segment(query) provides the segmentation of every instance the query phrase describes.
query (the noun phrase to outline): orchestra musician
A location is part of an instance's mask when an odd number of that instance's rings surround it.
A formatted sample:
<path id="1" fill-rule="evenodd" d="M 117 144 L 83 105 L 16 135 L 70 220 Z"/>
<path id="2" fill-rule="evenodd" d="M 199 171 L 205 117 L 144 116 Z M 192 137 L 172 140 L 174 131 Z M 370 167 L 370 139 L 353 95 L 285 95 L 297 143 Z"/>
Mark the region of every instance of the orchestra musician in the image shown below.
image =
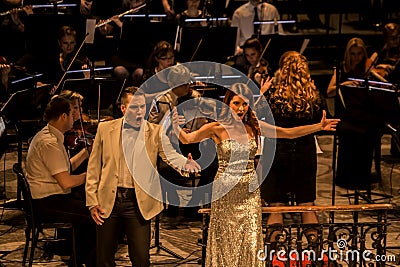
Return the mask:
<path id="1" fill-rule="evenodd" d="M 154 47 L 152 52 L 147 61 L 147 64 L 144 73 L 143 77 L 143 81 L 145 81 L 154 75 L 157 74 L 163 70 L 176 64 L 175 56 L 175 52 L 173 46 L 169 42 L 165 41 L 159 41 Z M 164 87 L 168 88 L 166 77 L 163 77 L 159 75 L 157 77 L 160 81 Z M 146 93 L 150 93 L 147 90 Z M 157 90 L 159 89 L 161 88 L 157 88 Z"/>
<path id="2" fill-rule="evenodd" d="M 26 5 L 21 7 L 23 1 L 19 0 L 15 1 L 8 0 L 4 0 L 0 5 L 0 16 L 2 19 L 2 26 L 8 24 L 14 28 L 18 31 L 23 32 L 25 27 L 24 23 L 22 22 L 25 20 L 26 16 L 33 14 L 33 12 L 32 5 Z"/>
<path id="3" fill-rule="evenodd" d="M 110 61 L 111 64 L 114 68 L 114 76 L 118 79 L 122 80 L 127 79 L 126 83 L 129 87 L 130 85 L 139 86 L 142 80 L 144 70 L 143 63 L 136 58 L 125 54 L 121 52 L 116 48 L 112 56 L 111 54 Z M 123 23 L 117 14 L 116 16 L 111 17 L 112 23 L 104 25 L 104 27 L 108 27 L 112 30 L 114 27 L 114 33 L 107 30 L 105 31 L 109 36 L 111 32 L 114 39 L 119 39 L 120 34 L 122 29 Z M 134 9 L 139 7 L 146 2 L 142 0 L 137 1 L 133 0 L 123 0 L 122 5 L 122 10 L 129 10 Z M 115 29 L 118 28 L 118 31 Z M 106 37 L 109 38 L 110 36 Z"/>
<path id="4" fill-rule="evenodd" d="M 266 76 L 270 75 L 271 71 L 268 61 L 263 58 L 263 51 L 261 42 L 255 37 L 247 39 L 241 47 L 244 53 L 229 58 L 226 64 L 232 67 L 237 69 L 247 75 L 251 79 L 258 85 L 260 86 L 262 78 Z"/>
<path id="5" fill-rule="evenodd" d="M 390 83 L 399 84 L 400 80 L 400 69 L 398 65 L 400 58 L 400 29 L 398 24 L 394 23 L 387 23 L 383 28 L 382 32 L 385 42 L 384 48 L 382 50 L 378 55 L 377 64 L 375 68 L 377 73 L 378 73 Z"/>
<path id="6" fill-rule="evenodd" d="M 354 120 L 351 116 L 341 117 L 346 111 L 341 100 L 337 92 L 337 84 L 336 80 L 338 80 L 340 86 L 362 86 L 362 82 L 350 80 L 347 78 L 354 78 L 365 79 L 370 76 L 368 72 L 374 67 L 372 65 L 373 61 L 368 57 L 366 46 L 362 39 L 358 38 L 353 38 L 348 41 L 345 51 L 344 58 L 339 70 L 335 70 L 327 91 L 328 96 L 332 96 L 336 95 L 335 104 L 335 116 L 340 116 L 342 120 L 338 127 L 339 144 L 337 166 L 336 185 L 350 189 L 367 189 L 371 182 L 371 170 L 373 157 L 373 153 L 379 134 L 379 129 L 372 124 L 369 119 L 361 117 Z"/>
<path id="7" fill-rule="evenodd" d="M 337 82 L 337 75 L 339 75 L 338 79 L 341 85 L 352 85 L 356 86 L 360 83 L 356 81 L 349 81 L 348 78 L 358 78 L 362 79 L 365 78 L 366 72 L 371 68 L 372 60 L 368 57 L 366 45 L 362 39 L 356 37 L 349 40 L 346 47 L 343 61 L 340 66 L 339 70 L 335 69 L 327 90 L 327 95 L 330 97 L 336 95 L 337 87 L 336 80 Z"/>
<path id="8" fill-rule="evenodd" d="M 84 71 L 85 69 L 89 69 L 90 64 L 89 60 L 86 56 L 81 53 L 78 54 L 74 61 L 73 60 L 76 54 L 77 50 L 77 32 L 73 27 L 69 26 L 62 26 L 58 32 L 58 38 L 59 54 L 57 55 L 52 54 L 48 56 L 47 60 L 41 60 L 38 63 L 44 74 L 44 76 L 41 80 L 45 83 L 50 84 L 55 84 L 60 83 L 60 79 L 64 77 L 64 79 L 79 78 L 87 78 L 91 75 L 89 71 Z M 69 71 L 75 70 L 81 72 L 68 73 L 64 76 L 68 68 L 71 63 L 72 63 Z"/>
<path id="9" fill-rule="evenodd" d="M 73 165 L 81 166 L 82 163 L 87 159 L 88 159 L 91 148 L 89 144 L 90 141 L 83 139 L 89 138 L 88 134 L 89 135 L 83 127 L 82 112 L 82 106 L 83 96 L 76 92 L 69 90 L 64 90 L 58 95 L 64 98 L 71 102 L 73 106 L 73 116 L 74 124 L 71 130 L 66 132 L 65 145 L 66 145 L 68 154 L 72 157 L 76 157 L 78 159 L 78 163 L 74 161 Z M 68 135 L 74 137 L 69 142 Z"/>
<path id="10" fill-rule="evenodd" d="M 172 109 L 185 101 L 200 97 L 200 93 L 191 87 L 192 79 L 189 69 L 180 63 L 171 67 L 168 73 L 167 79 L 168 87 L 172 89 L 157 97 L 156 105 L 151 108 L 147 121 L 153 123 L 162 125 L 164 122 L 167 116 Z M 179 196 L 176 190 L 172 190 L 162 179 L 161 185 L 163 190 L 163 196 L 167 197 L 169 203 L 174 203 L 168 205 L 166 212 L 167 216 L 176 217 L 179 212 L 179 208 L 176 203 L 179 203 Z M 197 160 L 200 157 L 199 144 L 191 145 L 183 145 L 179 143 L 175 135 L 171 132 L 167 132 L 167 136 L 170 138 L 170 142 L 177 151 L 181 151 L 182 154 L 186 156 L 191 152 L 193 159 Z M 186 182 L 187 178 L 182 178 L 181 174 L 176 171 L 165 162 L 159 159 L 158 163 L 158 169 L 161 176 L 168 181 L 175 184 L 179 181 L 182 181 Z M 188 132 L 199 129 L 203 125 L 208 122 L 206 119 L 200 118 L 195 118 L 194 120 L 186 124 L 185 128 Z M 206 172 L 202 172 L 199 184 L 206 184 L 211 181 L 213 176 L 208 174 L 215 165 L 208 168 Z M 192 209 L 187 208 L 185 211 L 185 215 L 191 216 L 195 214 Z M 199 201 L 200 200 L 192 200 L 197 202 L 198 205 Z"/>
<path id="11" fill-rule="evenodd" d="M 384 25 L 382 32 L 385 42 L 384 49 L 379 53 L 375 69 L 380 75 L 390 83 L 397 85 L 400 85 L 400 65 L 398 64 L 400 60 L 400 29 L 398 24 L 394 23 L 388 23 Z M 395 156 L 400 156 L 400 152 L 397 147 L 393 138 L 391 138 L 391 142 L 390 153 Z M 400 125 L 398 123 L 394 123 L 393 127 L 397 129 Z"/>
<path id="12" fill-rule="evenodd" d="M 89 155 L 91 150 L 93 138 L 87 139 L 89 138 L 89 134 L 85 132 L 82 120 L 82 106 L 83 96 L 79 93 L 68 90 L 63 90 L 58 96 L 64 98 L 72 103 L 72 114 L 74 122 L 72 129 L 71 129 L 64 134 L 64 145 L 68 154 L 70 158 L 72 169 L 70 174 L 77 174 L 81 173 L 86 172 Z M 72 187 L 71 192 L 75 198 L 85 201 L 85 191 L 84 184 L 81 185 L 73 188 Z"/>
<path id="13" fill-rule="evenodd" d="M 74 175 L 70 173 L 76 166 L 73 159 L 69 159 L 68 155 L 63 144 L 64 140 L 64 133 L 72 128 L 74 120 L 73 104 L 65 98 L 58 96 L 54 96 L 50 101 L 45 109 L 44 118 L 48 123 L 45 127 L 34 136 L 30 144 L 26 158 L 26 177 L 31 189 L 33 204 L 36 209 L 38 218 L 42 218 L 46 221 L 53 222 L 70 222 L 74 224 L 76 248 L 76 258 L 78 264 L 89 266 L 96 266 L 95 261 L 95 226 L 91 220 L 90 215 L 83 201 L 75 198 L 71 193 L 71 189 L 85 183 L 86 177 L 86 172 Z"/>
<path id="14" fill-rule="evenodd" d="M 206 18 L 206 12 L 205 8 L 203 8 L 203 10 L 199 9 L 200 1 L 201 0 L 186 0 L 187 9 L 180 13 L 176 15 L 176 18 L 177 22 L 180 26 L 191 27 L 202 27 L 207 26 L 207 21 L 200 21 L 188 22 L 185 20 L 190 19 L 202 19 Z M 206 6 L 204 3 L 204 7 L 207 7 Z"/>
<path id="15" fill-rule="evenodd" d="M 163 0 L 154 0 L 151 7 L 150 12 L 159 13 L 157 14 L 163 13 L 167 15 L 167 19 L 169 20 L 173 20 L 177 14 L 181 13 L 185 8 L 184 3 L 184 1 Z"/>
<path id="16" fill-rule="evenodd" d="M 238 33 L 236 43 L 236 48 L 237 50 L 235 54 L 239 54 L 241 51 L 240 46 L 242 46 L 246 40 L 255 35 L 255 36 L 278 33 L 283 34 L 284 33 L 283 28 L 281 24 L 276 25 L 272 24 L 263 24 L 258 26 L 253 23 L 256 21 L 276 21 L 280 19 L 280 16 L 278 11 L 274 5 L 264 2 L 260 0 L 249 0 L 249 2 L 241 6 L 235 10 L 232 17 L 231 26 L 234 27 L 238 27 Z M 257 13 L 254 11 L 257 10 Z M 278 27 L 276 30 L 276 26 Z"/>
<path id="17" fill-rule="evenodd" d="M 16 8 L 21 5 L 21 0 L 14 1 L 8 0 L 0 1 L 0 13 L 5 15 L 0 15 L 0 34 L 2 37 L 2 42 L 0 42 L 0 48 L 2 59 L 0 61 L 0 65 L 2 77 L 1 93 L 2 97 L 6 96 L 4 89 L 8 89 L 8 76 L 19 76 L 14 72 L 15 68 L 10 67 L 10 62 L 15 62 L 22 57 L 25 51 L 25 19 L 31 14 L 33 14 L 32 7 L 28 5 L 21 8 Z"/>

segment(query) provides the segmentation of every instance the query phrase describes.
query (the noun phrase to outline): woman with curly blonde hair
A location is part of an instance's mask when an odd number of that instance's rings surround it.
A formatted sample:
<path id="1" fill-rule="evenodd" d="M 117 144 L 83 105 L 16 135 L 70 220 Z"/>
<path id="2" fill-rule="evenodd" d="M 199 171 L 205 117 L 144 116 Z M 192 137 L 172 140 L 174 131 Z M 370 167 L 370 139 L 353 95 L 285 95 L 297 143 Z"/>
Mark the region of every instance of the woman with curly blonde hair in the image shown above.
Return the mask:
<path id="1" fill-rule="evenodd" d="M 312 133 L 305 136 L 294 139 L 277 139 L 275 157 L 270 170 L 264 182 L 261 190 L 263 199 L 271 206 L 282 206 L 289 202 L 289 196 L 294 197 L 297 205 L 313 205 L 316 198 L 316 182 L 317 160 L 315 139 Z M 273 87 L 268 90 L 265 94 L 275 120 L 275 125 L 282 127 L 293 127 L 317 122 L 321 116 L 325 107 L 324 101 L 315 86 L 310 76 L 307 60 L 304 56 L 295 51 L 288 51 L 281 56 L 280 63 L 280 68 Z M 312 212 L 302 213 L 302 223 L 319 223 L 316 214 Z M 276 224 L 283 224 L 283 218 L 282 214 L 275 213 L 270 215 L 267 222 L 269 225 Z M 307 236 L 311 234 L 311 231 L 306 231 Z M 269 238 L 274 239 L 273 232 Z"/>

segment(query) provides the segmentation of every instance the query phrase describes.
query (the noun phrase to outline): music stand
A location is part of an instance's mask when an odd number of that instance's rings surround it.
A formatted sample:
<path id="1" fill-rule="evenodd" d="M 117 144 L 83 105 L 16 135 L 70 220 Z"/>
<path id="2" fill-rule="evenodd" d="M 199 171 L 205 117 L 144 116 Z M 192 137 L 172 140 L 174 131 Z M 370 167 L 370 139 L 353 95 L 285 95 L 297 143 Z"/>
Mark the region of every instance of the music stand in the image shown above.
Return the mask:
<path id="1" fill-rule="evenodd" d="M 64 81 L 63 85 L 62 90 L 69 90 L 80 93 L 84 97 L 83 106 L 83 110 L 87 111 L 92 110 L 96 110 L 96 116 L 99 123 L 101 115 L 101 110 L 108 109 L 111 105 L 116 106 L 123 88 L 124 80 L 120 80 L 101 78 L 85 78 L 83 79 L 69 79 Z M 116 113 L 114 107 L 113 112 L 113 117 L 115 117 Z"/>
<path id="2" fill-rule="evenodd" d="M 338 133 L 347 134 L 356 134 L 362 136 L 372 133 L 373 135 L 378 133 L 378 130 L 384 128 L 386 123 L 398 122 L 400 117 L 400 106 L 398 101 L 396 89 L 390 84 L 370 81 L 365 81 L 363 86 L 341 86 L 338 92 L 345 108 L 341 117 L 341 121 L 338 127 Z M 371 181 L 366 181 L 368 182 L 366 195 L 357 190 L 355 191 L 356 202 L 358 195 L 369 203 L 373 203 L 372 196 L 378 196 L 384 198 L 392 198 L 392 196 L 371 192 Z M 333 188 L 335 185 L 336 177 L 333 177 Z M 381 160 L 376 158 L 376 162 Z M 336 196 L 332 195 L 333 199 Z"/>
<path id="3" fill-rule="evenodd" d="M 237 34 L 237 27 L 182 27 L 181 41 L 180 44 L 179 58 L 180 62 L 187 62 L 199 60 L 204 61 L 208 61 L 221 63 L 225 63 L 228 57 L 234 54 Z"/>
<path id="4" fill-rule="evenodd" d="M 36 86 L 39 76 L 40 77 L 44 75 L 41 73 L 37 73 L 33 74 L 25 73 L 25 77 L 21 77 L 10 82 L 10 90 L 11 92 L 15 92 L 29 88 L 37 87 Z"/>

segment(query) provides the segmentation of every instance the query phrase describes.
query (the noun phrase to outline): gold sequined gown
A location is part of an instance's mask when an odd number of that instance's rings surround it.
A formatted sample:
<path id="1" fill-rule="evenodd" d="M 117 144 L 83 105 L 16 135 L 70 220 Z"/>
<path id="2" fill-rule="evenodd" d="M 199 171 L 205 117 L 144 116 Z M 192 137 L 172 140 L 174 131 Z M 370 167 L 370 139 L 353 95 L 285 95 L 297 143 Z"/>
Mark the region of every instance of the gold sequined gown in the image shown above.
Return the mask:
<path id="1" fill-rule="evenodd" d="M 244 267 L 263 266 L 263 261 L 257 260 L 257 252 L 263 249 L 262 228 L 262 219 L 260 193 L 259 189 L 249 193 L 249 184 L 254 175 L 254 159 L 257 149 L 257 145 L 254 139 L 249 140 L 248 144 L 243 144 L 236 141 L 228 139 L 221 142 L 217 145 L 217 149 L 219 164 L 219 168 L 213 186 L 213 201 L 211 204 L 211 212 L 207 244 L 206 267 Z"/>

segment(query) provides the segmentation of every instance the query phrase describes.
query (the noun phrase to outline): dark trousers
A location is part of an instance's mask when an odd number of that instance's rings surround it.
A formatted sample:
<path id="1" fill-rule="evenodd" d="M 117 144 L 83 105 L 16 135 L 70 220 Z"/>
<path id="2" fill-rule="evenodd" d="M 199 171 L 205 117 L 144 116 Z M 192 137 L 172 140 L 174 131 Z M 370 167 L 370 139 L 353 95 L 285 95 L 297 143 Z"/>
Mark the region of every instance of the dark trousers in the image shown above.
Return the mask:
<path id="1" fill-rule="evenodd" d="M 123 229 L 127 236 L 129 257 L 132 263 L 132 266 L 139 267 L 146 267 L 150 265 L 150 256 L 149 252 L 150 246 L 150 220 L 145 220 L 139 210 L 134 189 L 129 189 L 128 193 L 125 189 L 118 188 L 118 190 L 114 206 L 110 216 L 106 219 L 104 221 L 103 225 L 97 227 L 97 267 L 107 267 L 116 266 L 114 258 L 118 247 L 118 239 L 120 231 Z"/>
<path id="2" fill-rule="evenodd" d="M 83 201 L 76 199 L 70 194 L 62 194 L 58 195 L 54 195 L 39 199 L 34 199 L 33 201 L 36 212 L 41 221 L 46 222 L 68 222 L 74 225 L 76 245 L 75 243 L 77 263 L 95 267 L 95 247 L 96 241 L 95 224 L 91 217 L 88 209 Z"/>

